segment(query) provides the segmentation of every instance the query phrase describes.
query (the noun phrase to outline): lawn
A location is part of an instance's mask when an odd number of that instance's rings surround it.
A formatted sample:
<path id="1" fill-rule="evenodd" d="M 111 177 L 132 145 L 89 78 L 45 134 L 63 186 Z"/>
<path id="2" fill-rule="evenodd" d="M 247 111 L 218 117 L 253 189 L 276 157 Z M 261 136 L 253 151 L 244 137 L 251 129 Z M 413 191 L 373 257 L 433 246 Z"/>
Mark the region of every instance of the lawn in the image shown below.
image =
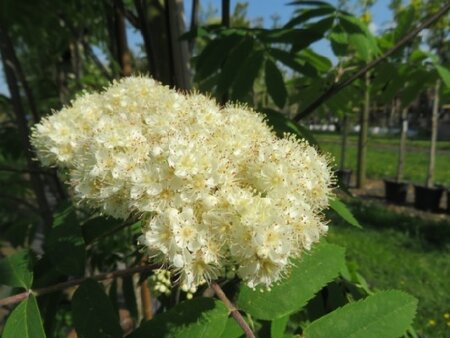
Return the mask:
<path id="1" fill-rule="evenodd" d="M 369 138 L 371 143 L 378 144 L 389 145 L 394 147 L 398 147 L 399 141 L 399 137 L 394 136 L 376 135 L 370 135 Z M 314 134 L 317 139 L 321 142 L 341 143 L 341 135 L 336 133 L 318 132 Z M 430 145 L 430 141 L 425 139 L 407 139 L 407 147 L 420 148 L 423 150 L 428 151 Z M 450 150 L 450 141 L 438 141 L 436 148 L 438 150 Z M 354 143 L 358 142 L 358 134 L 349 134 L 348 137 L 348 141 Z"/>
<path id="2" fill-rule="evenodd" d="M 448 286 L 450 279 L 450 256 L 449 245 L 450 221 L 434 222 L 387 210 L 384 206 L 373 202 L 352 201 L 350 204 L 354 213 L 364 226 L 363 230 L 348 226 L 337 219 L 333 221 L 328 237 L 329 241 L 346 247 L 348 260 L 357 265 L 360 272 L 366 279 L 372 289 L 400 289 L 408 292 L 419 298 L 419 307 L 414 326 L 418 333 L 423 337 L 450 337 L 450 295 Z"/>
<path id="3" fill-rule="evenodd" d="M 382 179 L 396 176 L 397 160 L 397 152 L 398 140 L 390 138 L 371 137 L 368 143 L 367 172 L 367 177 L 375 179 Z M 404 178 L 414 183 L 424 184 L 426 178 L 428 162 L 427 142 L 422 140 L 417 140 L 413 141 L 408 141 L 408 150 L 406 156 L 404 170 Z M 435 180 L 436 184 L 440 184 L 450 186 L 450 142 L 438 142 L 437 146 L 438 152 L 436 158 Z M 336 134 L 315 134 L 322 150 L 331 153 L 335 160 L 336 165 L 339 165 L 340 151 L 340 136 Z M 346 166 L 356 171 L 357 155 L 357 137 L 352 135 L 349 139 L 349 143 L 347 149 Z"/>

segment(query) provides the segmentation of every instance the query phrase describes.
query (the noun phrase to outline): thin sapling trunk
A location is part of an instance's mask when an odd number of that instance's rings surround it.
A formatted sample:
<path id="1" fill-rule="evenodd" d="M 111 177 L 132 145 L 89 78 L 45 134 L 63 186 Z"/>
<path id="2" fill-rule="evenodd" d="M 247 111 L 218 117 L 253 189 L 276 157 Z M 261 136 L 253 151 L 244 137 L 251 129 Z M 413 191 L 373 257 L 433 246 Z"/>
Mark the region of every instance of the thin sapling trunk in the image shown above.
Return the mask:
<path id="1" fill-rule="evenodd" d="M 357 187 L 361 188 L 365 185 L 366 177 L 366 164 L 367 152 L 368 130 L 369 125 L 370 103 L 370 72 L 365 73 L 365 85 L 364 102 L 364 106 L 360 118 L 360 130 L 358 148 L 358 159 L 357 182 Z"/>
<path id="2" fill-rule="evenodd" d="M 406 142 L 408 127 L 408 122 L 407 117 L 408 111 L 407 107 L 402 109 L 401 118 L 401 131 L 399 147 L 398 160 L 396 180 L 397 182 L 401 182 L 403 180 L 404 164 L 405 160 Z"/>
<path id="3" fill-rule="evenodd" d="M 434 100 L 433 105 L 431 123 L 431 137 L 429 157 L 429 161 L 428 172 L 426 182 L 426 187 L 431 188 L 434 186 L 434 179 L 435 157 L 436 148 L 437 132 L 438 123 L 439 103 L 439 94 L 441 82 L 437 79 L 435 86 Z"/>
<path id="4" fill-rule="evenodd" d="M 342 121 L 341 142 L 341 147 L 339 170 L 344 170 L 345 168 L 346 153 L 348 133 L 348 117 L 347 113 L 344 113 Z"/>

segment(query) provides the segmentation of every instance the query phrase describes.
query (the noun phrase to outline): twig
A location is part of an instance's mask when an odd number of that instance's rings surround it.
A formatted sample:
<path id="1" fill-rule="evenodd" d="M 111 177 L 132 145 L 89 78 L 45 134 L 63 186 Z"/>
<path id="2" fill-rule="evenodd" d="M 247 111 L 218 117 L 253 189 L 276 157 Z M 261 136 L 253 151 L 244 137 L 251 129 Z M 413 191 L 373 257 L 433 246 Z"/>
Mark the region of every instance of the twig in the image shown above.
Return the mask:
<path id="1" fill-rule="evenodd" d="M 233 303 L 229 300 L 218 283 L 214 282 L 211 285 L 211 286 L 219 299 L 224 303 L 229 310 L 232 316 L 237 322 L 243 330 L 248 338 L 255 338 L 254 334 L 240 313 Z"/>
<path id="2" fill-rule="evenodd" d="M 325 92 L 302 111 L 297 114 L 294 118 L 296 122 L 312 113 L 316 109 L 326 101 L 357 79 L 361 77 L 366 73 L 388 57 L 400 49 L 417 35 L 421 31 L 431 25 L 450 10 L 450 3 L 446 3 L 441 9 L 424 21 L 424 22 L 404 36 L 397 44 L 381 56 L 368 64 L 356 73 L 347 79 L 332 85 Z"/>
<path id="3" fill-rule="evenodd" d="M 74 279 L 47 287 L 37 289 L 33 290 L 29 290 L 0 300 L 0 306 L 4 306 L 16 303 L 26 299 L 27 299 L 31 293 L 35 296 L 39 296 L 51 293 L 58 291 L 81 284 L 88 279 L 93 279 L 97 281 L 109 280 L 137 273 L 153 270 L 160 267 L 159 265 L 141 265 L 143 266 L 138 266 L 116 271 L 98 274 L 93 276 Z"/>

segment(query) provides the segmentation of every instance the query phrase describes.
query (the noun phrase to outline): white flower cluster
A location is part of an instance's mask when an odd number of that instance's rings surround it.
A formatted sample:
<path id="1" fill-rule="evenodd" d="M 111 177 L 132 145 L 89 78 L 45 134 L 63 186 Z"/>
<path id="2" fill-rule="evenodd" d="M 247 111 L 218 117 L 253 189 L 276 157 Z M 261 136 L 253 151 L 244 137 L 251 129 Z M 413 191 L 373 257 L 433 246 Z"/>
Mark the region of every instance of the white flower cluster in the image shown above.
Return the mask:
<path id="1" fill-rule="evenodd" d="M 298 257 L 327 230 L 320 212 L 327 207 L 333 178 L 328 167 L 328 161 L 308 144 L 293 137 L 278 139 L 260 115 L 245 107 L 229 105 L 220 109 L 216 102 L 200 94 L 183 95 L 146 77 L 130 77 L 114 83 L 102 93 L 85 94 L 73 101 L 71 105 L 45 119 L 33 129 L 32 141 L 43 164 L 60 166 L 67 170 L 72 188 L 78 200 L 109 215 L 119 218 L 140 217 L 147 220 L 140 243 L 147 247 L 150 256 L 169 265 L 172 271 L 180 275 L 182 282 L 189 286 L 195 286 L 203 281 L 236 274 L 252 287 L 260 284 L 268 286 L 280 279 L 294 257 Z"/>

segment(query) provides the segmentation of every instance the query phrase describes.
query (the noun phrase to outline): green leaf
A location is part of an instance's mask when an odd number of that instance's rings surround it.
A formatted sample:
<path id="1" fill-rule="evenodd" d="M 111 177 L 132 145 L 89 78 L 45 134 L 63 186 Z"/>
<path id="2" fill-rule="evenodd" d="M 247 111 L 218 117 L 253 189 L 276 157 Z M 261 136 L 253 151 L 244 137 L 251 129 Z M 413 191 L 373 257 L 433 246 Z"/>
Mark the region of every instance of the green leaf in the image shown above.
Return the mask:
<path id="1" fill-rule="evenodd" d="M 204 298 L 200 297 L 189 301 L 184 301 L 165 313 L 159 315 L 150 321 L 145 322 L 128 337 L 131 338 L 149 338 L 153 337 L 158 338 L 170 337 L 189 338 L 220 338 L 226 326 L 228 315 L 228 311 L 224 304 L 211 298 Z"/>
<path id="2" fill-rule="evenodd" d="M 101 285 L 92 279 L 87 279 L 76 291 L 72 300 L 72 312 L 74 325 L 79 338 L 99 338 L 122 337 L 122 331 L 119 323 L 119 319 Z"/>
<path id="3" fill-rule="evenodd" d="M 329 71 L 332 67 L 332 62 L 327 58 L 321 55 L 316 53 L 310 49 L 305 49 L 300 52 L 301 59 L 309 63 L 320 72 L 325 72 Z"/>
<path id="4" fill-rule="evenodd" d="M 305 29 L 303 29 L 304 33 L 300 36 L 294 41 L 292 41 L 293 45 L 292 48 L 292 52 L 297 52 L 306 48 L 313 43 L 323 38 L 327 30 L 329 30 L 332 26 L 334 21 L 334 17 L 327 17 L 309 26 Z"/>
<path id="5" fill-rule="evenodd" d="M 265 65 L 265 82 L 267 89 L 268 93 L 278 107 L 283 108 L 286 101 L 287 93 L 283 77 L 280 71 L 276 65 L 271 59 L 267 59 Z"/>
<path id="6" fill-rule="evenodd" d="M 0 260 L 0 284 L 7 285 L 13 287 L 21 287 L 27 289 L 31 287 L 33 280 L 33 275 L 32 268 L 33 258 L 29 250 L 22 250 Z"/>
<path id="7" fill-rule="evenodd" d="M 356 227 L 361 228 L 363 227 L 360 224 L 356 219 L 351 212 L 343 202 L 336 198 L 331 200 L 330 201 L 330 207 L 343 219 L 350 224 Z"/>
<path id="8" fill-rule="evenodd" d="M 298 1 L 293 1 L 289 3 L 287 3 L 287 5 L 291 5 L 306 6 L 330 6 L 327 2 L 318 0 L 296 0 Z"/>
<path id="9" fill-rule="evenodd" d="M 251 91 L 253 87 L 254 82 L 260 71 L 264 57 L 263 51 L 257 50 L 252 53 L 243 64 L 242 71 L 238 75 L 235 80 L 233 84 L 232 89 L 231 99 L 236 100 L 243 100 Z"/>
<path id="10" fill-rule="evenodd" d="M 364 34 L 366 33 L 366 28 L 362 22 L 357 18 L 351 15 L 341 15 L 343 14 L 339 15 L 339 24 L 346 33 L 351 34 L 357 33 Z"/>
<path id="11" fill-rule="evenodd" d="M 304 10 L 302 11 L 300 15 L 293 17 L 289 22 L 285 24 L 284 28 L 291 28 L 308 21 L 309 19 L 319 17 L 333 13 L 336 9 L 334 7 L 327 5 L 329 6 L 322 6 L 314 9 Z"/>
<path id="12" fill-rule="evenodd" d="M 400 77 L 404 79 L 401 85 L 402 85 L 400 96 L 402 106 L 406 107 L 410 104 L 423 92 L 423 88 L 430 84 L 434 82 L 436 78 L 436 73 L 427 71 L 427 70 L 420 68 L 407 67 L 405 70 L 405 74 Z"/>
<path id="13" fill-rule="evenodd" d="M 436 69 L 441 78 L 447 87 L 450 88 L 450 69 L 437 64 L 435 64 Z"/>
<path id="14" fill-rule="evenodd" d="M 345 263 L 344 256 L 344 248 L 335 245 L 324 243 L 319 243 L 309 252 L 305 252 L 301 258 L 294 261 L 288 278 L 273 286 L 270 291 L 265 290 L 258 288 L 254 290 L 246 286 L 242 286 L 237 300 L 238 307 L 258 319 L 269 320 L 280 318 L 293 313 L 304 307 L 310 299 L 328 283 L 338 276 L 340 270 Z"/>
<path id="15" fill-rule="evenodd" d="M 99 216 L 90 219 L 85 222 L 81 227 L 81 229 L 85 243 L 89 244 L 116 228 L 123 224 L 125 221 L 112 218 L 112 217 Z"/>
<path id="16" fill-rule="evenodd" d="M 244 331 L 243 330 L 239 325 L 234 318 L 231 317 L 227 319 L 226 323 L 225 328 L 221 336 L 221 338 L 238 338 L 244 335 Z"/>
<path id="17" fill-rule="evenodd" d="M 397 22 L 397 25 L 394 31 L 394 33 L 395 41 L 399 41 L 401 39 L 413 28 L 414 28 L 415 20 L 414 21 L 415 13 L 415 9 L 412 5 L 405 8 L 401 9 L 399 13 L 398 14 L 396 22 Z"/>
<path id="18" fill-rule="evenodd" d="M 345 56 L 348 52 L 348 34 L 344 31 L 340 25 L 336 25 L 333 29 L 333 30 L 329 35 L 328 37 L 330 41 L 333 52 L 336 56 Z"/>
<path id="19" fill-rule="evenodd" d="M 226 93 L 239 73 L 243 71 L 242 67 L 244 63 L 243 61 L 250 55 L 254 45 L 254 40 L 249 37 L 244 37 L 237 46 L 232 49 L 224 64 L 219 77 L 217 88 L 217 94 L 222 95 Z"/>
<path id="20" fill-rule="evenodd" d="M 36 299 L 32 294 L 27 299 L 23 301 L 16 307 L 7 320 L 3 331 L 2 338 L 44 338 L 46 337 Z"/>
<path id="21" fill-rule="evenodd" d="M 284 337 L 284 333 L 286 329 L 289 319 L 289 315 L 276 319 L 274 319 L 271 323 L 271 338 L 282 338 Z"/>
<path id="22" fill-rule="evenodd" d="M 276 43 L 293 44 L 293 51 L 295 52 L 305 48 L 314 42 L 323 38 L 324 33 L 319 31 L 307 28 L 309 29 L 277 29 L 271 30 L 266 34 L 262 34 L 262 39 L 269 43 Z"/>
<path id="23" fill-rule="evenodd" d="M 223 63 L 227 55 L 227 51 L 239 41 L 240 37 L 235 35 L 226 36 L 217 38 L 208 43 L 201 53 L 196 59 L 195 66 L 196 64 L 196 79 L 202 79 L 206 78 L 210 76 L 215 72 L 219 70 Z"/>
<path id="24" fill-rule="evenodd" d="M 287 66 L 299 72 L 301 72 L 302 67 L 301 69 L 302 64 L 298 62 L 296 58 L 296 54 L 288 52 L 284 50 L 276 48 L 269 48 L 268 50 L 271 56 L 273 57 Z"/>
<path id="25" fill-rule="evenodd" d="M 65 208 L 61 208 L 60 211 L 55 214 L 53 226 L 48 236 L 46 252 L 49 256 L 50 260 L 54 263 L 57 270 L 68 275 L 83 275 L 84 272 L 86 256 L 84 239 L 82 235 L 81 227 L 77 219 L 74 208 L 71 206 L 66 206 Z"/>
<path id="26" fill-rule="evenodd" d="M 370 58 L 376 56 L 380 52 L 377 41 L 374 36 L 369 30 L 366 24 L 356 17 L 351 15 L 339 15 L 339 26 L 348 34 L 350 40 L 350 36 L 354 35 L 353 39 L 356 41 L 350 42 L 356 50 L 358 54 L 364 56 L 365 54 L 362 49 L 362 46 L 367 44 L 367 52 Z M 363 38 L 367 39 L 364 42 Z"/>
<path id="27" fill-rule="evenodd" d="M 330 337 L 337 338 L 356 338 L 360 337 L 369 338 L 396 338 L 402 336 L 411 324 L 416 312 L 417 300 L 410 295 L 399 291 L 384 291 L 368 297 L 363 300 L 349 304 L 313 322 L 305 329 L 304 334 L 305 338 L 326 338 Z"/>
<path id="28" fill-rule="evenodd" d="M 283 137 L 285 133 L 293 134 L 299 137 L 299 138 L 307 140 L 311 144 L 318 145 L 317 141 L 314 136 L 307 128 L 296 122 L 286 117 L 280 112 L 278 112 L 272 109 L 267 108 L 262 110 L 262 113 L 266 116 L 265 120 L 267 124 L 273 127 L 278 137 Z"/>
<path id="29" fill-rule="evenodd" d="M 368 40 L 366 36 L 362 34 L 356 33 L 354 34 L 350 34 L 349 37 L 349 43 L 355 50 L 357 54 L 362 60 L 367 61 L 370 59 L 370 49 Z"/>

